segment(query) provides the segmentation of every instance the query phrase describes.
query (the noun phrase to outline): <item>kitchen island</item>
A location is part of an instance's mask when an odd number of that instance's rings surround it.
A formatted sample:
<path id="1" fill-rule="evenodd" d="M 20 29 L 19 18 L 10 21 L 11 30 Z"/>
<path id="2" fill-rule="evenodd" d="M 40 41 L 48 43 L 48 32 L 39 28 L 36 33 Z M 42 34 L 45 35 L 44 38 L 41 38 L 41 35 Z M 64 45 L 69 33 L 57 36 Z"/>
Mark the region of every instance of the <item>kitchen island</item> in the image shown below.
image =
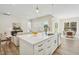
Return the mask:
<path id="1" fill-rule="evenodd" d="M 59 45 L 59 38 L 58 34 L 48 35 L 50 36 L 46 35 L 45 35 L 41 33 L 40 33 L 36 35 L 35 36 L 31 34 L 26 35 L 28 34 L 25 35 L 21 35 L 17 36 L 19 38 L 19 42 L 20 48 L 19 46 L 20 52 L 20 54 L 23 55 L 49 55 L 53 54 L 53 53 L 56 49 L 61 43 Z"/>

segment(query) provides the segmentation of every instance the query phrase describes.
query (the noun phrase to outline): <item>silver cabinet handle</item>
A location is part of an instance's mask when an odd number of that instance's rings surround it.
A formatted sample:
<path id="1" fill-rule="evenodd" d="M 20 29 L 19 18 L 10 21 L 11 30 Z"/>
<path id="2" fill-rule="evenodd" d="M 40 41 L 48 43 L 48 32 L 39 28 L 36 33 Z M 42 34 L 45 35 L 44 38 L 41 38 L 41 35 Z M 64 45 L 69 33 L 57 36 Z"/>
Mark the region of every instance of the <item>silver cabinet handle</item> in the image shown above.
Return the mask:
<path id="1" fill-rule="evenodd" d="M 44 44 L 40 44 L 40 45 L 37 46 L 40 47 Z"/>
<path id="2" fill-rule="evenodd" d="M 37 50 L 40 52 L 44 49 L 39 49 L 41 50 Z"/>

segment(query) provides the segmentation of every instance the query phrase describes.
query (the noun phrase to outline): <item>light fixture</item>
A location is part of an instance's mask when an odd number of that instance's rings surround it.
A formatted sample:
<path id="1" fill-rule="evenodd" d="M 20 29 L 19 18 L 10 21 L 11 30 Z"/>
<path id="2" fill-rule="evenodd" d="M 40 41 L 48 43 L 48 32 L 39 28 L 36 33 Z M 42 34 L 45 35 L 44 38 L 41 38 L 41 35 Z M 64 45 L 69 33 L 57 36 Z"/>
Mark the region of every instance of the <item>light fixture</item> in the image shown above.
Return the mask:
<path id="1" fill-rule="evenodd" d="M 39 13 L 39 9 L 38 4 L 36 8 L 36 13 Z"/>
<path id="2" fill-rule="evenodd" d="M 4 12 L 3 15 L 8 15 L 8 16 L 12 14 L 9 12 Z"/>
<path id="3" fill-rule="evenodd" d="M 0 12 L 0 14 L 8 16 L 12 15 L 11 14 L 11 12 L 7 11 L 5 12 Z"/>

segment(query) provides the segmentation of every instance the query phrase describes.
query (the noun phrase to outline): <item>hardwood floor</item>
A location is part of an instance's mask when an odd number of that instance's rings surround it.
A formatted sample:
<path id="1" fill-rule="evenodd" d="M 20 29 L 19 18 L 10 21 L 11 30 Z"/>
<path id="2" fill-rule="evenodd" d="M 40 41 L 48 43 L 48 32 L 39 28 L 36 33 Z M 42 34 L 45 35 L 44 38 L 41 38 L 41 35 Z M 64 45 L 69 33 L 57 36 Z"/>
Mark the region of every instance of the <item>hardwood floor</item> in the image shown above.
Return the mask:
<path id="1" fill-rule="evenodd" d="M 17 47 L 12 43 L 9 44 L 11 45 L 6 45 L 5 43 L 4 47 L 1 47 L 0 54 L 1 55 L 18 55 L 19 53 L 19 47 Z"/>
<path id="2" fill-rule="evenodd" d="M 61 45 L 61 46 L 57 48 L 53 55 L 79 55 L 79 39 L 75 40 L 77 39 L 71 40 L 73 39 L 64 39 L 64 41 Z"/>
<path id="3" fill-rule="evenodd" d="M 53 54 L 54 55 L 79 55 L 79 40 L 75 40 L 74 38 L 74 40 L 70 39 L 62 39 L 64 40 L 62 44 L 59 46 Z M 9 47 L 9 45 L 6 46 L 5 44 L 4 47 L 2 47 L 0 51 L 0 55 L 19 55 L 19 51 L 20 53 L 19 48 L 20 47 L 16 47 L 12 42 Z"/>

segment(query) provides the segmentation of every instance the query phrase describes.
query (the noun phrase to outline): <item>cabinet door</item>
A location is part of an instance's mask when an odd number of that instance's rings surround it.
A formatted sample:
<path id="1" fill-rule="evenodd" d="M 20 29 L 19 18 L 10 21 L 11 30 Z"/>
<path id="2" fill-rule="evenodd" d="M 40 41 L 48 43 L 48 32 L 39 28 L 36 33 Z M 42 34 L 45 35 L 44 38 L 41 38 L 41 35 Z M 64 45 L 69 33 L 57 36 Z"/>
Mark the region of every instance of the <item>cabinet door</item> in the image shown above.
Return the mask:
<path id="1" fill-rule="evenodd" d="M 52 55 L 55 50 L 56 50 L 57 46 L 57 36 L 52 37 L 52 40 L 53 38 L 52 43 L 51 53 Z"/>
<path id="2" fill-rule="evenodd" d="M 34 50 L 34 55 L 44 55 L 45 53 L 45 52 L 44 48 L 40 48 L 42 49 Z"/>

